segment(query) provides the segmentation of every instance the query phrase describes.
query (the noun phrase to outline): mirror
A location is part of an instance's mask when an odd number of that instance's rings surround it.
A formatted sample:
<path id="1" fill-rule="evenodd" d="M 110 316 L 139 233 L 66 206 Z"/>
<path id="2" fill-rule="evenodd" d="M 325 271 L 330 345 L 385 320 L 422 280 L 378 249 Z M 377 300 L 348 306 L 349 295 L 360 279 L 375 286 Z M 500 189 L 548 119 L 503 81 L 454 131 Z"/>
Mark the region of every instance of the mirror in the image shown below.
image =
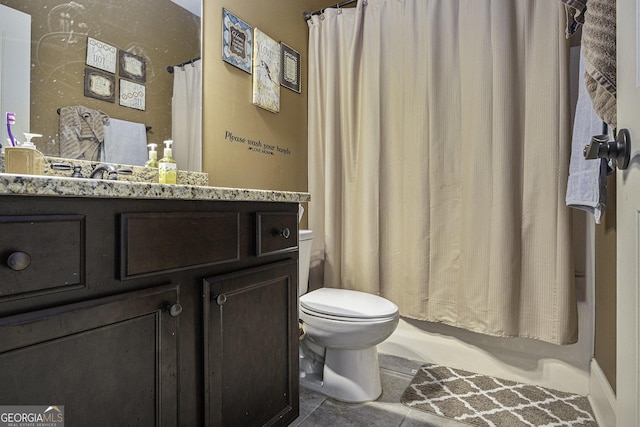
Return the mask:
<path id="1" fill-rule="evenodd" d="M 30 111 L 29 118 L 16 116 L 16 128 L 21 131 L 20 123 L 28 122 L 28 131 L 44 135 L 33 141 L 45 155 L 59 157 L 59 108 L 78 105 L 103 112 L 111 118 L 144 124 L 148 128 L 146 141 L 160 144 L 172 136 L 172 108 L 173 74 L 166 69 L 200 57 L 200 0 L 81 0 L 73 1 L 51 0 L 0 0 L 0 4 L 31 15 Z M 115 72 L 98 71 L 110 76 L 113 82 L 113 100 L 107 100 L 85 95 L 85 74 L 97 70 L 86 65 L 88 37 L 115 47 L 119 51 Z M 131 71 L 139 73 L 141 63 L 144 67 L 144 81 L 137 82 L 144 87 L 144 110 L 122 105 L 119 99 L 121 78 L 131 80 Z M 122 71 L 122 56 L 125 52 L 134 58 L 143 58 L 142 62 Z M 11 102 L 5 102 L 3 108 L 13 112 Z M 22 134 L 14 132 L 15 136 L 22 142 Z M 2 118 L 4 127 L 5 113 L 3 109 Z"/>

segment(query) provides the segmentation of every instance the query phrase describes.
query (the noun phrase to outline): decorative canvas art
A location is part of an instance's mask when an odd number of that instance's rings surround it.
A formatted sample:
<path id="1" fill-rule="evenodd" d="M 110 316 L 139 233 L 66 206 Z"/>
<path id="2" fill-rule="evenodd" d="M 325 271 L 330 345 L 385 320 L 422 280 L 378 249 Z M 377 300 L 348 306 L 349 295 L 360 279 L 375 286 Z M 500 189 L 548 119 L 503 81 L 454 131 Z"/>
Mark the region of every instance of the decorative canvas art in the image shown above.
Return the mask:
<path id="1" fill-rule="evenodd" d="M 227 10 L 223 8 L 223 33 L 222 38 L 223 42 L 222 51 L 222 59 L 250 74 L 251 74 L 252 58 L 252 47 L 253 43 L 252 36 L 252 27 L 250 26 Z"/>
<path id="2" fill-rule="evenodd" d="M 269 37 L 256 27 L 254 31 L 253 80 L 253 104 L 275 113 L 279 112 L 280 106 L 280 44 Z"/>
<path id="3" fill-rule="evenodd" d="M 114 74 L 116 70 L 117 54 L 117 48 L 104 42 L 88 37 L 87 40 L 87 46 L 86 65 L 100 69 Z"/>

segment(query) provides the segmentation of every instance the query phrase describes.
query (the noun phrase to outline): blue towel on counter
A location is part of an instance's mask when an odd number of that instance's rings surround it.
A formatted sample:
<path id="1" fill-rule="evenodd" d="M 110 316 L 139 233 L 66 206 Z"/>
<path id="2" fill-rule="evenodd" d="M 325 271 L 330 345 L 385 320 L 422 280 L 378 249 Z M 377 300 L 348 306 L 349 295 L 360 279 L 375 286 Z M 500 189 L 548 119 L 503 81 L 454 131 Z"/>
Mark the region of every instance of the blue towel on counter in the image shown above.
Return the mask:
<path id="1" fill-rule="evenodd" d="M 579 89 L 573 128 L 572 147 L 566 197 L 565 199 L 567 206 L 584 210 L 593 214 L 596 224 L 600 224 L 601 217 L 606 207 L 607 160 L 601 159 L 585 160 L 583 152 L 585 146 L 589 144 L 592 136 L 602 134 L 602 120 L 595 112 L 583 78 L 585 71 L 584 59 L 581 53 L 580 58 Z"/>
<path id="2" fill-rule="evenodd" d="M 104 126 L 104 132 L 103 155 L 101 160 L 105 162 L 125 165 L 144 166 L 147 159 L 147 143 L 146 126 L 143 124 L 110 118 Z"/>

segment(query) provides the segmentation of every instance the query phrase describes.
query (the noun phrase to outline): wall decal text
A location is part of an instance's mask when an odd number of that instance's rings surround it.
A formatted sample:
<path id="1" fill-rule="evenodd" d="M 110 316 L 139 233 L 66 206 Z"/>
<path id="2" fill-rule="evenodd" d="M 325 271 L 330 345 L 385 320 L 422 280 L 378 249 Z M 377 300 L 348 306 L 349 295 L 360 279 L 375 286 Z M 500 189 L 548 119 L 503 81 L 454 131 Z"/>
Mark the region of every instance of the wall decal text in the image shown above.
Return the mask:
<path id="1" fill-rule="evenodd" d="M 231 143 L 234 143 L 246 146 L 247 150 L 257 153 L 273 156 L 278 155 L 291 155 L 292 153 L 291 149 L 274 144 L 268 144 L 258 139 L 252 139 L 232 133 L 233 132 L 227 130 L 225 133 L 225 140 L 227 140 Z"/>

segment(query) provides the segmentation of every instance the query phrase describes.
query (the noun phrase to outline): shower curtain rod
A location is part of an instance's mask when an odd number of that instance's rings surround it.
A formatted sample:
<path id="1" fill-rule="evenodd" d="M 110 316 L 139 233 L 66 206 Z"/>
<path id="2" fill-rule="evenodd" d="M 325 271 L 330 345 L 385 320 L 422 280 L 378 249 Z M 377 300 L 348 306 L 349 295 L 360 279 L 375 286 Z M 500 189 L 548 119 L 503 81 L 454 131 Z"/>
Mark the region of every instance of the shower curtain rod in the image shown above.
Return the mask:
<path id="1" fill-rule="evenodd" d="M 201 57 L 197 57 L 190 60 L 183 62 L 183 63 L 172 66 L 168 66 L 167 69 L 167 70 L 169 73 L 173 73 L 175 67 L 182 67 L 186 65 L 194 63 L 196 61 L 201 59 Z"/>
<path id="2" fill-rule="evenodd" d="M 303 12 L 303 17 L 305 21 L 308 21 L 314 15 L 318 15 L 322 13 L 326 8 L 324 8 L 313 12 Z M 335 7 L 339 8 L 357 2 L 357 0 L 347 0 L 337 4 L 336 3 Z M 327 8 L 332 7 L 334 7 L 334 6 L 328 6 Z"/>

